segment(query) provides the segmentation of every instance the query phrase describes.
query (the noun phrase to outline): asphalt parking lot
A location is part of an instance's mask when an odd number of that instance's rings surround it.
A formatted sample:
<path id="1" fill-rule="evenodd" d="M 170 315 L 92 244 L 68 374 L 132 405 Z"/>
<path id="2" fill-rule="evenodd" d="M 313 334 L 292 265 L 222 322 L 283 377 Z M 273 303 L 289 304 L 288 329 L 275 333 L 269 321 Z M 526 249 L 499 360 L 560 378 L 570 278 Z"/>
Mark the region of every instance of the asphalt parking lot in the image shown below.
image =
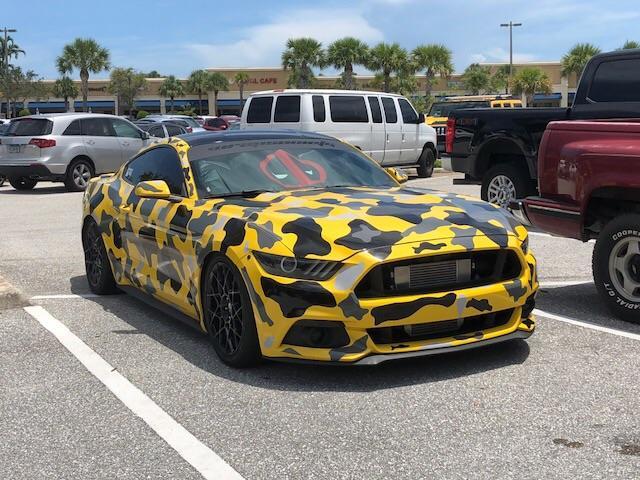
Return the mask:
<path id="1" fill-rule="evenodd" d="M 10 186 L 0 187 L 0 275 L 21 291 L 34 307 L 0 310 L 0 425 L 4 441 L 0 453 L 0 478 L 132 478 L 202 478 L 194 445 L 219 462 L 207 478 L 223 478 L 221 472 L 236 472 L 246 479 L 297 478 L 637 478 L 640 467 L 640 327 L 613 319 L 600 303 L 590 276 L 592 245 L 532 232 L 530 244 L 539 261 L 538 331 L 529 340 L 418 360 L 387 363 L 374 368 L 340 368 L 268 363 L 251 370 L 232 370 L 217 360 L 205 337 L 128 296 L 95 297 L 88 293 L 80 241 L 81 193 L 66 193 L 61 185 L 44 183 L 31 192 L 16 192 Z M 141 406 L 156 406 L 165 417 L 155 417 L 156 429 L 125 405 L 133 400 L 118 397 L 84 366 L 98 363 L 95 353 L 143 396 Z M 56 320 L 90 348 L 82 363 L 46 327 Z M 410 181 L 438 189 L 479 195 L 479 186 L 452 186 L 452 175 L 440 174 L 431 179 Z"/>

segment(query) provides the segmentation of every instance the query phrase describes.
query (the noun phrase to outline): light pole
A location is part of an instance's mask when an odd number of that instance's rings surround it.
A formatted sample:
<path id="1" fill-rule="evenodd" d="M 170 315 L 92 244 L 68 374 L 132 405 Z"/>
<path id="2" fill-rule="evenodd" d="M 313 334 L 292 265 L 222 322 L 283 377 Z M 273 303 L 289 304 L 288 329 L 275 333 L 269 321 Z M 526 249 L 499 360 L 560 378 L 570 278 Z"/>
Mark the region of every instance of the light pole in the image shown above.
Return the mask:
<path id="1" fill-rule="evenodd" d="M 5 27 L 2 30 L 4 34 L 3 55 L 3 81 L 4 85 L 3 86 L 4 94 L 6 98 L 6 107 L 5 118 L 9 118 L 9 103 L 7 94 L 8 84 L 9 84 L 8 79 L 8 33 L 14 33 L 18 31 L 15 29 L 9 29 Z"/>
<path id="2" fill-rule="evenodd" d="M 517 27 L 522 26 L 522 23 L 513 23 L 511 20 L 508 24 L 506 23 L 500 24 L 500 27 L 509 27 L 509 53 L 510 57 L 509 70 L 509 79 L 507 87 L 507 93 L 510 93 L 510 89 L 512 80 L 513 70 L 513 37 L 512 35 L 513 27 Z"/>

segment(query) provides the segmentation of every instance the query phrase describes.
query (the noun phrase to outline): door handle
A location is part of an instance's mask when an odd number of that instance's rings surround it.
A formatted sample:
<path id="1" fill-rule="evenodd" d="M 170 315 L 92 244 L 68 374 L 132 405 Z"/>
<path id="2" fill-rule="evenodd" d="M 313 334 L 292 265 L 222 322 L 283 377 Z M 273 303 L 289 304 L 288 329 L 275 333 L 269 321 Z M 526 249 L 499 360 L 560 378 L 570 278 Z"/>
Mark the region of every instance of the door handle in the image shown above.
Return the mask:
<path id="1" fill-rule="evenodd" d="M 128 146 L 131 144 L 128 142 L 122 142 L 122 145 L 124 146 Z"/>
<path id="2" fill-rule="evenodd" d="M 129 205 L 122 205 L 124 206 L 120 206 L 119 209 L 122 213 L 130 213 L 131 211 L 131 206 Z"/>
<path id="3" fill-rule="evenodd" d="M 405 142 L 405 135 L 403 132 L 402 137 L 402 142 Z"/>
<path id="4" fill-rule="evenodd" d="M 91 140 L 87 140 L 87 142 L 86 143 L 90 145 L 94 145 L 95 143 L 95 141 Z"/>
<path id="5" fill-rule="evenodd" d="M 386 135 L 386 142 L 389 143 L 389 137 L 390 137 L 388 133 Z"/>

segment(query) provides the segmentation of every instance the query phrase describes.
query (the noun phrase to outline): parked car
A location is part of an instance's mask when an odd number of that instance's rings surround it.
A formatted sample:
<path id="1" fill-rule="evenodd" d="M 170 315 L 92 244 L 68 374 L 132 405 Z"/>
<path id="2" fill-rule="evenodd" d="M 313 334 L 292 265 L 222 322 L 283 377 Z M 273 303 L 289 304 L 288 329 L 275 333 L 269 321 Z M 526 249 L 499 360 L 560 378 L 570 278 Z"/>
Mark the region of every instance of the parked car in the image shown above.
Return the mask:
<path id="1" fill-rule="evenodd" d="M 189 133 L 201 132 L 205 131 L 197 121 L 192 117 L 186 115 L 170 114 L 165 115 L 150 115 L 141 120 L 144 122 L 154 122 L 159 123 L 166 122 L 174 124 L 177 124 L 186 128 Z"/>
<path id="2" fill-rule="evenodd" d="M 85 189 L 89 179 L 95 175 L 114 171 L 142 148 L 150 143 L 148 134 L 139 129 L 131 122 L 111 115 L 82 113 L 66 113 L 62 114 L 45 114 L 23 117 L 12 120 L 6 136 L 2 137 L 0 147 L 0 175 L 6 176 L 13 187 L 19 190 L 30 190 L 40 181 L 63 182 L 69 191 L 80 191 Z"/>
<path id="3" fill-rule="evenodd" d="M 263 358 L 340 363 L 376 364 L 382 361 L 469 349 L 530 336 L 536 327 L 532 312 L 538 287 L 535 258 L 529 250 L 527 232 L 509 213 L 478 200 L 401 186 L 397 179 L 407 181 L 394 167 L 384 169 L 360 151 L 330 136 L 304 132 L 257 132 L 243 131 L 184 135 L 181 142 L 157 144 L 140 153 L 112 175 L 93 179 L 83 200 L 82 238 L 88 284 L 95 294 L 106 294 L 121 289 L 169 312 L 208 335 L 221 361 L 236 367 L 248 366 Z M 117 218 L 103 212 L 121 212 Z"/>
<path id="4" fill-rule="evenodd" d="M 529 108 L 456 110 L 451 112 L 448 120 L 446 150 L 451 157 L 452 170 L 466 174 L 468 179 L 480 181 L 482 185 L 481 193 L 482 199 L 504 206 L 516 198 L 523 198 L 534 193 L 536 186 L 538 145 L 549 121 L 604 118 L 640 117 L 640 50 L 621 50 L 594 56 L 588 64 L 580 80 L 572 108 Z"/>
<path id="5" fill-rule="evenodd" d="M 513 211 L 519 218 L 551 233 L 584 241 L 596 238 L 592 266 L 596 286 L 609 309 L 618 316 L 629 321 L 640 322 L 640 123 L 636 121 L 561 121 L 550 123 L 543 136 L 539 152 L 538 167 L 540 195 L 512 204 Z"/>
<path id="6" fill-rule="evenodd" d="M 418 114 L 407 99 L 399 95 L 347 90 L 274 90 L 255 93 L 249 96 L 243 109 L 241 120 L 241 129 L 289 129 L 320 132 L 347 141 L 369 155 L 380 164 L 386 166 L 416 166 L 420 177 L 428 177 L 432 175 L 437 155 L 435 130 L 425 124 L 424 115 Z"/>
<path id="7" fill-rule="evenodd" d="M 186 128 L 177 124 L 168 122 L 157 123 L 155 122 L 135 122 L 136 126 L 142 130 L 147 132 L 151 136 L 157 138 L 166 138 L 189 133 Z"/>
<path id="8" fill-rule="evenodd" d="M 229 124 L 225 119 L 218 117 L 204 119 L 203 128 L 208 131 L 223 131 L 229 129 Z"/>

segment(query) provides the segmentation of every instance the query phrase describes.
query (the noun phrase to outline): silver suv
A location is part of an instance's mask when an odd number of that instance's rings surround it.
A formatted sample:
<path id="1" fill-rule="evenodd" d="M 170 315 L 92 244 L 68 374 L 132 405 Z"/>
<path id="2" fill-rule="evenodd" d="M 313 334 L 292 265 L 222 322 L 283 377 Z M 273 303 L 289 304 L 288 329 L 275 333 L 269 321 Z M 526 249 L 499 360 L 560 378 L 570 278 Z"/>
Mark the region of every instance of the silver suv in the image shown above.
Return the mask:
<path id="1" fill-rule="evenodd" d="M 8 130 L 0 140 L 0 176 L 6 176 L 13 187 L 18 190 L 30 190 L 40 181 L 64 182 L 68 191 L 81 191 L 85 189 L 90 178 L 95 175 L 115 171 L 141 149 L 151 143 L 149 135 L 127 120 L 110 115 L 83 113 L 67 113 L 28 116 L 12 120 Z"/>

